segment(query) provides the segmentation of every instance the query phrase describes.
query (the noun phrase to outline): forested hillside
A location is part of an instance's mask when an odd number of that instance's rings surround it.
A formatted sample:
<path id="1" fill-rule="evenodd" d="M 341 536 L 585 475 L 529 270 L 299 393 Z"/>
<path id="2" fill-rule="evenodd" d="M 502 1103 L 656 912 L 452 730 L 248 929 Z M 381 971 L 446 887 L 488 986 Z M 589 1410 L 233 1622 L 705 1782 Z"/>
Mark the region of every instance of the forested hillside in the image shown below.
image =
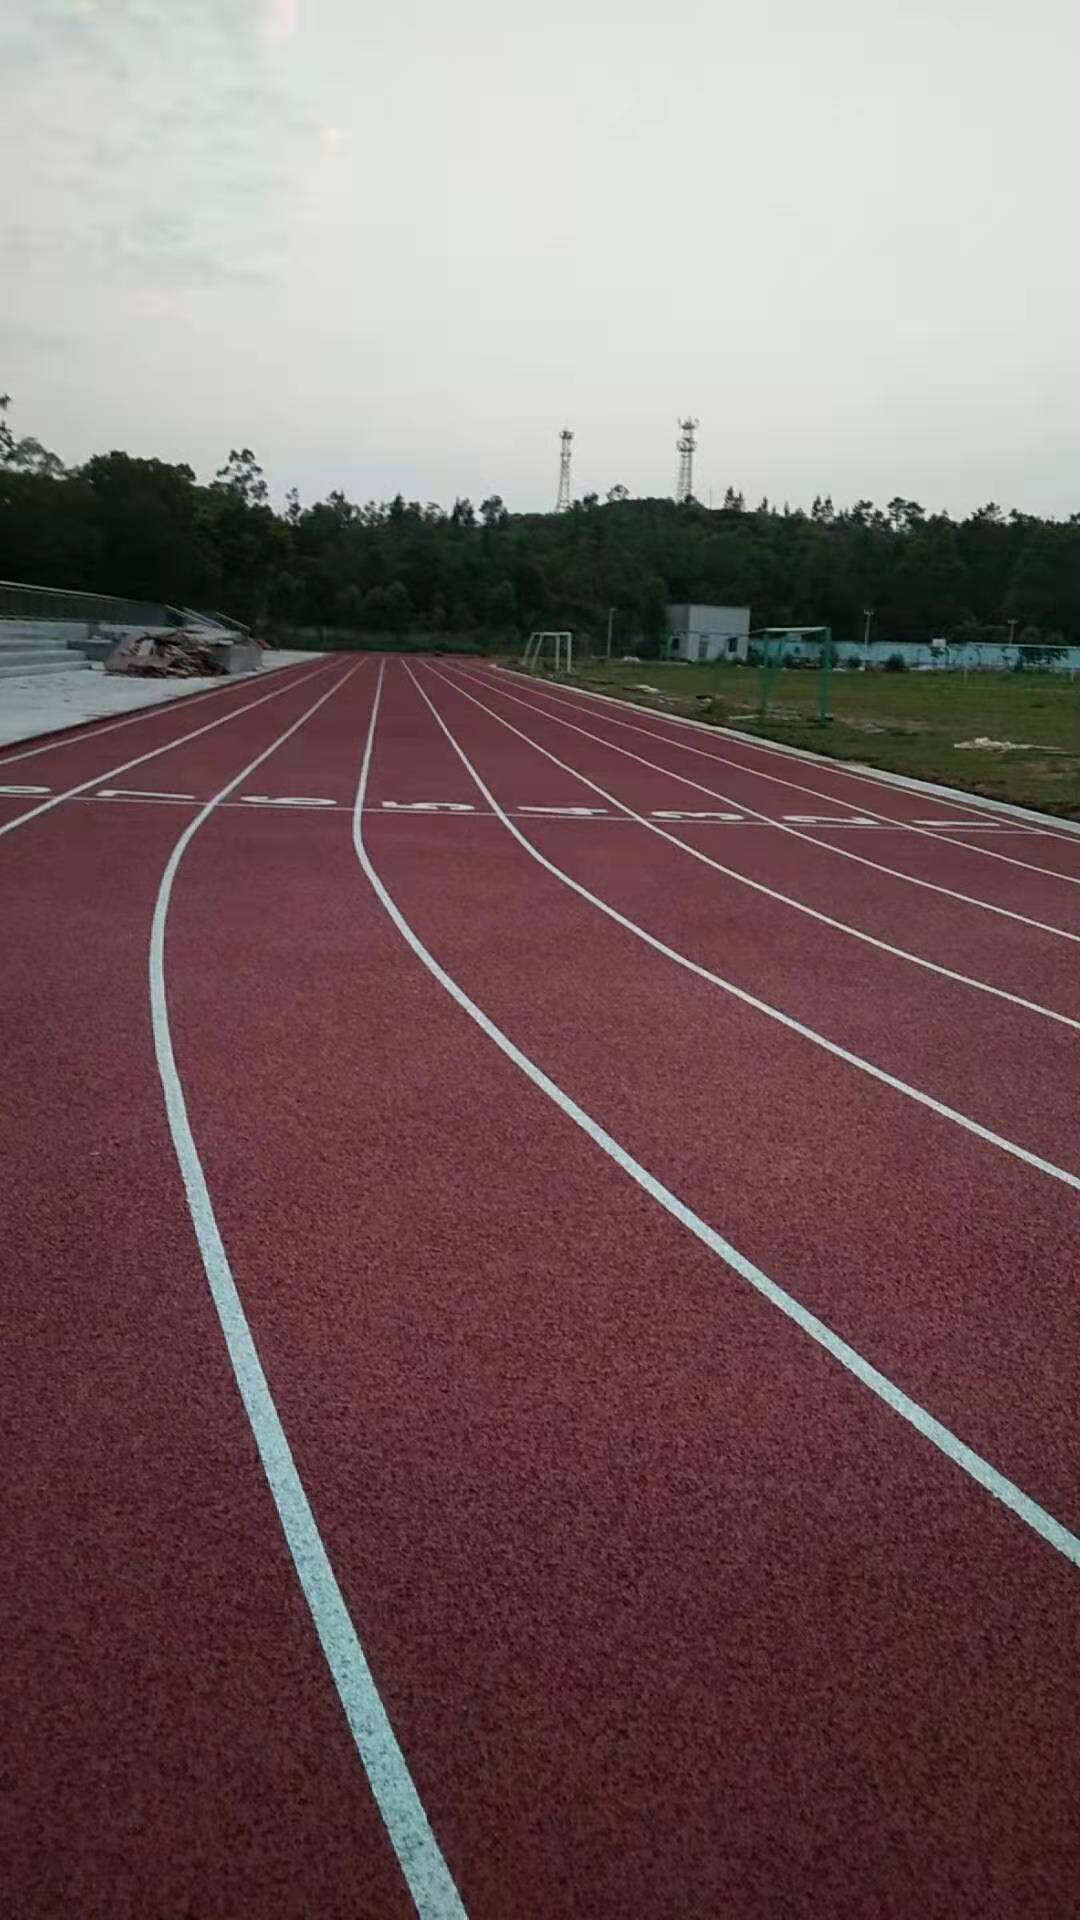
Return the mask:
<path id="1" fill-rule="evenodd" d="M 340 491 L 307 506 L 291 491 L 284 512 L 273 511 L 264 475 L 249 448 L 232 452 L 212 483 L 200 484 L 189 466 L 111 451 L 69 470 L 34 438 L 17 438 L 0 404 L 0 578 L 153 598 L 226 612 L 268 630 L 313 627 L 391 634 L 413 632 L 472 635 L 494 643 L 537 625 L 571 626 L 583 637 L 602 635 L 615 606 L 617 644 L 660 639 L 668 600 L 750 604 L 754 625 L 828 622 L 839 639 L 859 636 L 865 607 L 874 608 L 874 638 L 1003 638 L 1014 621 L 1017 639 L 1080 642 L 1080 512 L 1061 523 L 988 504 L 959 522 L 898 496 L 881 508 L 866 499 L 844 508 L 821 496 L 807 510 L 764 500 L 752 506 L 732 487 L 718 510 L 656 498 L 632 499 L 617 485 L 604 498 L 589 494 L 564 514 L 514 513 L 495 491 L 480 503 L 350 502 Z"/>

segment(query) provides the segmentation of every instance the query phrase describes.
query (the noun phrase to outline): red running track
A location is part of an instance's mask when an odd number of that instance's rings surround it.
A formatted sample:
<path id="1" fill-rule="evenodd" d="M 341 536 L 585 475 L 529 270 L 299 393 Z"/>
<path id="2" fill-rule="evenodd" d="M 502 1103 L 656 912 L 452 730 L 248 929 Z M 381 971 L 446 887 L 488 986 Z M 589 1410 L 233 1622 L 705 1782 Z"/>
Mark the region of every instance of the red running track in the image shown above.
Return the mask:
<path id="1" fill-rule="evenodd" d="M 867 945 L 697 861 L 632 818 L 529 816 L 523 808 L 590 803 L 531 739 L 641 813 L 679 810 L 671 780 L 496 696 L 488 676 L 369 660 L 336 662 L 205 734 L 169 721 L 170 749 L 123 780 L 194 799 L 97 800 L 93 787 L 3 835 L 5 1090 L 3 1106 L 8 1554 L 3 1623 L 9 1763 L 4 1857 L 19 1914 L 624 1916 L 1059 1916 L 1077 1911 L 1078 1469 L 1076 1029 Z M 1047 930 L 922 890 L 756 826 L 672 828 L 728 866 L 905 949 L 1075 1015 L 1075 947 Z M 208 1202 L 311 1518 L 297 1523 L 257 1386 L 236 1390 L 237 1335 L 198 1201 L 190 1212 L 157 1064 L 148 971 L 152 918 L 169 868 L 164 1015 Z M 157 714 L 115 739 L 40 754 L 38 784 L 75 786 L 164 741 Z M 989 900 L 1030 900 L 977 852 L 932 844 L 920 856 L 945 887 L 986 868 Z M 304 1554 L 324 1548 L 365 1667 L 325 1627 L 334 1607 Z M 1067 881 L 1017 874 L 1045 926 L 1061 926 Z M 200 806 L 265 757 L 170 855 Z M 630 1160 L 583 1132 L 573 1102 Z M 790 1301 L 831 1328 L 829 1350 Z"/>

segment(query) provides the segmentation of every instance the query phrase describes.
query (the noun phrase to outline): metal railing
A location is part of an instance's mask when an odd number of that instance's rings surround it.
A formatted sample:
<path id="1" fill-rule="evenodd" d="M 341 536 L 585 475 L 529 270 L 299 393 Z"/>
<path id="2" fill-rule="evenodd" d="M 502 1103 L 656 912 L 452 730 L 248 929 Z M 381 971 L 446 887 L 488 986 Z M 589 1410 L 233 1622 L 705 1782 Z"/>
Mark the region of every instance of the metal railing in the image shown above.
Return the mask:
<path id="1" fill-rule="evenodd" d="M 0 620 L 85 623 L 89 634 L 104 626 L 159 628 L 195 626 L 216 626 L 246 635 L 251 631 L 244 623 L 222 614 L 204 614 L 171 604 L 0 580 Z"/>

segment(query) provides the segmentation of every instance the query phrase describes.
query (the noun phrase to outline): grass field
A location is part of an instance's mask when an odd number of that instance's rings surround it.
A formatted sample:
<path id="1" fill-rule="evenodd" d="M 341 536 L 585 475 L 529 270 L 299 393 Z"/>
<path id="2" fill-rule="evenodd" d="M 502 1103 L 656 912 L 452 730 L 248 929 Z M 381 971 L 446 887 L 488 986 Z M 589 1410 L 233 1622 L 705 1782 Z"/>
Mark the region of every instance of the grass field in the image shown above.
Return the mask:
<path id="1" fill-rule="evenodd" d="M 694 716 L 817 751 L 1080 819 L 1080 680 L 1043 673 L 903 673 L 835 671 L 830 680 L 831 723 L 823 728 L 818 721 L 819 672 L 802 669 L 780 669 L 773 674 L 767 718 L 760 720 L 761 673 L 759 668 L 595 661 L 575 672 L 574 683 L 623 696 L 639 703 Z M 1011 746 L 973 747 L 962 743 L 982 738 Z"/>

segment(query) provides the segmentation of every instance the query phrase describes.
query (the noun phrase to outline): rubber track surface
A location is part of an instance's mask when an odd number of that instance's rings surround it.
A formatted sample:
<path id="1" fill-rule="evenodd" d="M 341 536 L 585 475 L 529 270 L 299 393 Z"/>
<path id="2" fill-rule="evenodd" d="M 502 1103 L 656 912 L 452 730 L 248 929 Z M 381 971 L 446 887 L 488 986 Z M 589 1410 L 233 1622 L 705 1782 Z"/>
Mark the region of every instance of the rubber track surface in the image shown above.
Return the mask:
<path id="1" fill-rule="evenodd" d="M 1075 1770 L 1080 1671 L 1076 1569 L 925 1441 L 672 1220 L 492 1045 L 405 945 L 356 862 L 350 812 L 381 667 L 344 661 L 195 740 L 181 740 L 213 703 L 22 764 L 70 786 L 175 736 L 137 786 L 211 797 L 333 684 L 338 690 L 198 831 L 177 872 L 165 970 L 177 1065 L 222 1236 L 286 1435 L 374 1679 L 464 1907 L 471 1916 L 742 1917 L 1062 1916 L 1076 1912 L 1080 1869 Z M 19 1916 L 394 1916 L 414 1911 L 303 1602 L 224 1349 L 169 1137 L 149 1026 L 149 923 L 166 859 L 195 805 L 86 797 L 60 805 L 0 840 L 4 1050 L 2 1253 L 5 1332 L 7 1880 Z M 1077 1033 L 867 947 L 715 872 L 631 821 L 526 816 L 522 807 L 590 804 L 586 788 L 465 698 L 468 692 L 640 812 L 680 807 L 672 781 L 499 697 L 495 675 L 386 663 L 362 830 L 380 880 L 436 961 L 528 1056 L 704 1219 L 1074 1532 L 1080 1531 L 1076 1430 L 1080 1193 L 879 1083 L 656 952 L 541 867 L 492 811 L 421 696 L 421 687 L 486 785 L 544 857 L 672 948 L 1014 1141 L 1077 1172 Z M 726 863 L 897 944 L 1076 1015 L 1075 946 L 798 844 L 772 828 L 673 830 Z M 900 824 L 859 848 L 932 874 L 1061 926 L 1068 886 L 905 834 Z M 625 736 L 572 696 L 590 730 L 681 769 L 679 752 Z M 783 772 L 821 785 L 822 769 L 785 761 Z M 476 812 L 409 812 L 434 801 Z"/>

